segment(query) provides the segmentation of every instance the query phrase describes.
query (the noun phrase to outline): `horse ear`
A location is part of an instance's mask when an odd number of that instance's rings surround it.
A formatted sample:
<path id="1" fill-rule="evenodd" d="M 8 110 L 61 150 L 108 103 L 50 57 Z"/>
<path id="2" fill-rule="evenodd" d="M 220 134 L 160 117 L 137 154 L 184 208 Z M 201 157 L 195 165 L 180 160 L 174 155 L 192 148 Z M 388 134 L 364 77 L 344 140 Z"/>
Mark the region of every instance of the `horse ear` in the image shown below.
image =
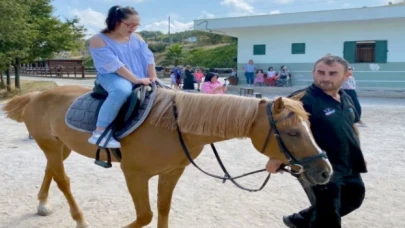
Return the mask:
<path id="1" fill-rule="evenodd" d="M 285 106 L 284 105 L 284 101 L 283 103 L 282 97 L 277 98 L 274 102 L 274 113 L 277 114 L 282 112 Z"/>
<path id="2" fill-rule="evenodd" d="M 264 99 L 262 99 L 259 101 L 259 105 L 267 105 L 267 103 L 268 101 Z"/>

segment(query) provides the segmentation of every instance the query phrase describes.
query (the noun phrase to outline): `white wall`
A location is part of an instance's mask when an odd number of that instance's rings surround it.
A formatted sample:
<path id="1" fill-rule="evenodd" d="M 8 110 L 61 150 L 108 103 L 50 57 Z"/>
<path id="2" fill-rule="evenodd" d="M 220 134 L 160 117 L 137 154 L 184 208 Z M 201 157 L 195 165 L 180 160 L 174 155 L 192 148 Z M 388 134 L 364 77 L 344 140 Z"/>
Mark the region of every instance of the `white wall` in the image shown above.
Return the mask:
<path id="1" fill-rule="evenodd" d="M 385 21 L 356 22 L 349 23 L 319 24 L 265 28 L 251 28 L 237 31 L 238 43 L 238 63 L 247 63 L 249 59 L 253 59 L 257 63 L 311 63 L 328 53 L 335 55 L 343 56 L 343 41 L 349 41 L 372 40 L 388 40 L 388 62 L 405 62 L 405 20 L 387 20 Z M 291 43 L 306 43 L 306 50 L 305 54 L 291 54 Z M 266 55 L 253 55 L 253 44 L 266 44 Z"/>

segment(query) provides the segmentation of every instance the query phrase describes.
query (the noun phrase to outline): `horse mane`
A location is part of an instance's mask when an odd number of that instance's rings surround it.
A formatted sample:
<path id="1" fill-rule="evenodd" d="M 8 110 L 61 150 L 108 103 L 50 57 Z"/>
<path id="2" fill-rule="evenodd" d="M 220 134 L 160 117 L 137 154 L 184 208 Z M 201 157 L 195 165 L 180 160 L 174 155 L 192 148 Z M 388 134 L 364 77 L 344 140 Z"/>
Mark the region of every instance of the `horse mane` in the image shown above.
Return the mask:
<path id="1" fill-rule="evenodd" d="M 169 130 L 176 130 L 177 127 L 173 112 L 173 100 L 175 100 L 175 104 L 177 108 L 178 118 L 177 122 L 181 131 L 180 132 L 206 136 L 213 136 L 225 138 L 241 138 L 246 137 L 250 134 L 251 127 L 258 113 L 260 99 L 252 98 L 240 97 L 232 95 L 215 95 L 187 93 L 182 91 L 178 91 L 166 89 L 158 89 L 156 95 L 155 102 L 148 119 L 152 125 L 162 127 Z"/>
<path id="2" fill-rule="evenodd" d="M 309 116 L 309 115 L 305 110 L 302 103 L 298 100 L 293 98 L 283 98 L 284 105 L 285 107 L 283 111 L 275 116 L 276 120 L 277 119 L 283 120 L 280 123 L 284 126 L 288 127 L 289 126 L 293 126 L 302 121 L 302 120 L 307 121 Z M 291 114 L 291 112 L 295 114 L 290 117 L 287 116 Z M 301 93 L 299 96 L 302 95 Z"/>

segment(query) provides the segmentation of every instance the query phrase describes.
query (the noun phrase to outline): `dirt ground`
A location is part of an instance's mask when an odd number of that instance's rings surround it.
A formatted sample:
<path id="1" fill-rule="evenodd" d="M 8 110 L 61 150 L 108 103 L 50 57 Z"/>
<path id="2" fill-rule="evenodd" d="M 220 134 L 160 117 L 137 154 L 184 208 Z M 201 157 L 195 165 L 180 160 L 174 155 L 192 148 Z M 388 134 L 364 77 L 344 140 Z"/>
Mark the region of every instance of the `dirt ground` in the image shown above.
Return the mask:
<path id="1" fill-rule="evenodd" d="M 170 222 L 171 227 L 182 228 L 255 228 L 259 227 L 274 228 L 284 227 L 281 217 L 307 207 L 309 203 L 302 189 L 296 180 L 288 174 L 273 175 L 266 188 L 259 193 L 249 193 L 238 189 L 230 183 L 223 184 L 219 181 L 205 175 L 190 165 L 178 184 L 174 194 Z M 365 202 L 360 209 L 343 218 L 343 228 L 366 228 L 405 227 L 405 174 L 405 126 L 404 122 L 405 100 L 395 99 L 363 99 L 364 122 L 368 124 L 368 128 L 360 128 L 362 147 L 368 163 L 369 173 L 363 175 L 367 189 Z M 4 118 L 4 114 L 0 112 L 0 185 L 0 228 L 52 228 L 75 227 L 75 223 L 70 216 L 67 201 L 53 182 L 51 186 L 49 202 L 54 212 L 46 218 L 36 215 L 37 200 L 36 196 L 43 178 L 45 163 L 43 154 L 33 140 L 29 140 L 25 126 Z M 95 165 L 91 159 L 73 153 L 65 162 L 66 171 L 71 180 L 71 188 L 75 197 L 91 227 L 121 227 L 133 221 L 135 213 L 124 179 L 118 164 L 109 169 L 102 169 Z M 255 151 L 248 140 L 232 140 L 216 144 L 227 166 L 233 175 L 263 168 L 267 159 Z M 220 169 L 208 145 L 196 162 L 208 171 L 220 174 Z M 153 221 L 148 227 L 156 227 L 156 197 L 157 177 L 150 180 L 150 196 L 155 217 Z M 239 181 L 245 185 L 256 188 L 262 183 L 266 174 L 260 174 L 254 177 L 249 177 Z"/>

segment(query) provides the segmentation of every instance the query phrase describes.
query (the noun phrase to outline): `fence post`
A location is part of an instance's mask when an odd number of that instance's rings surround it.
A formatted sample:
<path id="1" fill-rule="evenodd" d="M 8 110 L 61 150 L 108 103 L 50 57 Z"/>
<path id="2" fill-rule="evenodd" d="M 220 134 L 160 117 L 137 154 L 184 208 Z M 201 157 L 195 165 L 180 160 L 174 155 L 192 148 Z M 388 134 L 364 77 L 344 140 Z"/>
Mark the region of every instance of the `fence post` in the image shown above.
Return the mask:
<path id="1" fill-rule="evenodd" d="M 82 78 L 85 78 L 84 67 L 85 66 L 81 66 L 81 69 L 82 73 L 81 71 L 82 75 Z"/>

